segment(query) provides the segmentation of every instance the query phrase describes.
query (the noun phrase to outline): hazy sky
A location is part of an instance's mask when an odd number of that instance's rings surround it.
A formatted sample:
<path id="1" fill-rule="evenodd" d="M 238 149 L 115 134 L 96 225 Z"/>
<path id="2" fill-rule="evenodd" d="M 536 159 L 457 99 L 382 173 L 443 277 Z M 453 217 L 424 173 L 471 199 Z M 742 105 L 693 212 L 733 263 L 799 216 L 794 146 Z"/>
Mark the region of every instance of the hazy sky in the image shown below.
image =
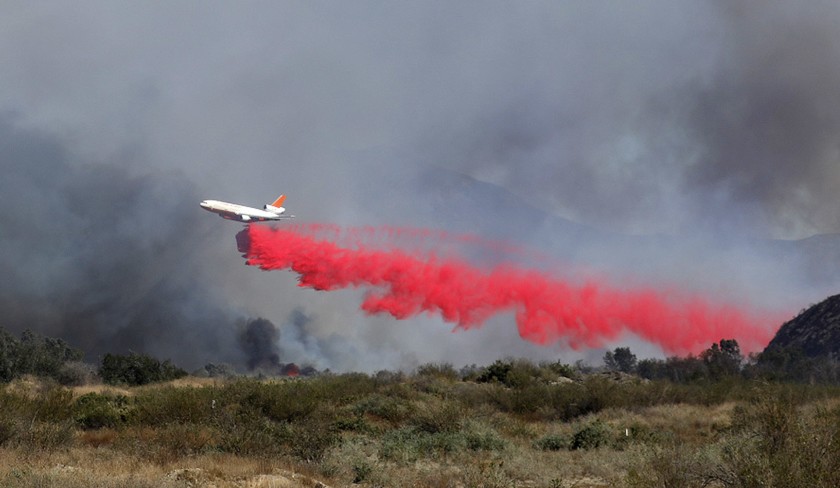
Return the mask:
<path id="1" fill-rule="evenodd" d="M 243 266 L 232 245 L 237 226 L 206 214 L 196 204 L 204 197 L 259 205 L 287 192 L 287 207 L 306 220 L 353 224 L 453 227 L 445 212 L 423 220 L 414 213 L 434 187 L 399 192 L 422 172 L 443 167 L 504 188 L 543 211 L 612 233 L 667 234 L 710 243 L 732 238 L 798 238 L 840 231 L 840 208 L 834 202 L 840 176 L 840 5 L 836 2 L 684 1 L 415 2 L 365 1 L 177 2 L 11 2 L 0 5 L 0 202 L 5 210 L 0 217 L 0 304 L 6 327 L 60 334 L 98 354 L 113 346 L 172 356 L 194 365 L 213 360 L 244 363 L 234 338 L 237 319 L 262 316 L 281 326 L 281 348 L 295 362 L 314 356 L 322 367 L 373 369 L 430 360 L 484 360 L 505 354 L 547 358 L 559 352 L 522 343 L 504 318 L 489 324 L 486 330 L 455 334 L 434 318 L 405 323 L 361 315 L 354 292 L 325 295 L 296 289 L 293 276 L 261 273 Z M 735 280 L 750 281 L 764 266 L 751 261 Z M 647 266 L 670 269 L 670 280 L 681 273 L 666 262 Z M 781 285 L 765 278 L 773 293 L 791 293 Z M 710 271 L 696 280 L 712 283 L 721 277 Z M 746 262 L 735 254 L 725 263 Z"/>

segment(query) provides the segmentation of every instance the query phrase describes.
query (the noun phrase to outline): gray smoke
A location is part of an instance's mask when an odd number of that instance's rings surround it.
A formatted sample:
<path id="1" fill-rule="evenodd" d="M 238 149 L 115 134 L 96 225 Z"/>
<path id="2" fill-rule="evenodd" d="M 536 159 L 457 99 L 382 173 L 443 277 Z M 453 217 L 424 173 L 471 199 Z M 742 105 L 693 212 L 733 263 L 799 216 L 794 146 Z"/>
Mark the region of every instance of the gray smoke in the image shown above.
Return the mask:
<path id="1" fill-rule="evenodd" d="M 840 231 L 840 209 L 832 204 L 840 178 L 840 92 L 840 35 L 836 28 L 838 4 L 815 2 L 803 10 L 784 3 L 758 6 L 755 2 L 722 2 L 728 29 L 719 64 L 707 80 L 682 89 L 686 119 L 676 121 L 687 130 L 690 145 L 684 152 L 696 156 L 682 183 L 698 203 L 706 202 L 707 219 L 731 209 L 738 213 L 738 224 L 752 223 L 752 230 L 777 227 L 785 234 L 799 234 L 818 231 Z"/>
<path id="2" fill-rule="evenodd" d="M 475 177 L 505 186 L 540 207 L 602 228 L 635 232 L 734 232 L 746 235 L 799 237 L 819 232 L 840 232 L 840 210 L 828 204 L 840 179 L 840 153 L 835 137 L 840 127 L 840 96 L 835 88 L 840 80 L 840 34 L 835 27 L 840 18 L 837 2 L 811 2 L 808 8 L 753 2 L 686 3 L 676 2 L 636 2 L 632 6 L 613 4 L 582 8 L 565 5 L 543 11 L 547 18 L 539 30 L 529 29 L 521 17 L 512 18 L 509 25 L 523 28 L 514 38 L 524 54 L 515 67 L 505 54 L 507 30 L 487 42 L 500 49 L 487 55 L 495 63 L 493 71 L 473 58 L 464 59 L 475 88 L 492 100 L 457 118 L 454 114 L 463 105 L 453 104 L 453 123 L 426 131 L 416 150 L 440 164 L 452 165 Z M 579 20 L 579 25 L 568 25 L 570 17 Z"/>
<path id="3" fill-rule="evenodd" d="M 210 360 L 239 362 L 238 353 L 230 348 L 234 315 L 215 291 L 205 283 L 200 260 L 208 222 L 192 218 L 197 196 L 193 185 L 177 173 L 162 175 L 135 175 L 119 164 L 73 162 L 58 138 L 18 126 L 8 113 L 0 117 L 0 168 L 5 176 L 0 181 L 0 227 L 2 234 L 0 245 L 0 326 L 16 332 L 28 327 L 47 335 L 61 337 L 87 352 L 87 360 L 95 362 L 104 352 L 125 353 L 131 350 L 176 359 L 181 365 L 194 367 Z"/>
<path id="4" fill-rule="evenodd" d="M 246 362 L 249 372 L 258 369 L 273 371 L 279 369 L 281 365 L 278 347 L 279 331 L 271 321 L 261 318 L 249 320 L 240 326 L 239 343 L 247 358 Z"/>
<path id="5" fill-rule="evenodd" d="M 509 239 L 558 256 L 576 266 L 646 284 L 675 283 L 737 299 L 759 297 L 758 302 L 808 305 L 839 286 L 823 265 L 801 249 L 789 255 L 755 237 L 795 238 L 840 231 L 840 209 L 832 201 L 840 180 L 840 94 L 840 3 L 818 0 L 799 5 L 751 1 L 687 2 L 660 0 L 589 2 L 278 2 L 242 5 L 187 2 L 156 4 L 91 1 L 78 4 L 23 2 L 5 7 L 0 18 L 0 108 L 9 112 L 0 122 L 0 308 L 0 325 L 58 335 L 95 355 L 130 349 L 166 356 L 189 367 L 208 361 L 247 364 L 236 323 L 244 317 L 264 317 L 277 325 L 279 359 L 340 370 L 408 366 L 424 361 L 487 362 L 507 354 L 543 358 L 572 354 L 521 342 L 504 315 L 479 331 L 450 333 L 451 326 L 431 317 L 402 323 L 358 312 L 358 291 L 323 294 L 297 289 L 294 275 L 258 272 L 242 265 L 232 237 L 241 227 L 204 213 L 196 204 L 204 197 L 259 205 L 287 192 L 287 207 L 304 222 L 441 228 Z M 676 235 L 667 245 L 652 237 L 638 246 L 626 234 Z M 835 256 L 831 238 L 810 243 L 824 256 Z M 581 225 L 558 225 L 559 216 Z"/>

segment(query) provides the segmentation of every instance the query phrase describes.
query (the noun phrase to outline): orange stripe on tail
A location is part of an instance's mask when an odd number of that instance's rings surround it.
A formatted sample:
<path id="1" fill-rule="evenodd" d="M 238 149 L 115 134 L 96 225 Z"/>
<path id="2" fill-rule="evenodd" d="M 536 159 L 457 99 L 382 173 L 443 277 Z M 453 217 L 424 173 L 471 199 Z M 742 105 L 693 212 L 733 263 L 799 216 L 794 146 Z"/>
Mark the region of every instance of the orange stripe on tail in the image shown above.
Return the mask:
<path id="1" fill-rule="evenodd" d="M 282 206 L 284 201 L 285 201 L 286 197 L 285 195 L 281 195 L 270 205 L 278 208 Z"/>

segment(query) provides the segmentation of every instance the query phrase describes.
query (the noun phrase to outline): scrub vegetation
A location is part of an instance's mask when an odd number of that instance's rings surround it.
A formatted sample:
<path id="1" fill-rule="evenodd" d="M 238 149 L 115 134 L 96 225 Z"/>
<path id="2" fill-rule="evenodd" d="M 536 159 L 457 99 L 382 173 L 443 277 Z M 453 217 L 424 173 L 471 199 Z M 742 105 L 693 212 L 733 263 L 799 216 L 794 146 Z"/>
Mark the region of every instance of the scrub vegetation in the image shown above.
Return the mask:
<path id="1" fill-rule="evenodd" d="M 412 375 L 396 373 L 322 375 L 293 379 L 181 379 L 174 382 L 135 387 L 90 386 L 64 387 L 51 380 L 22 377 L 0 388 L 0 483 L 4 486 L 254 486 L 271 486 L 271 477 L 283 476 L 286 483 L 273 486 L 316 486 L 316 480 L 329 486 L 635 486 L 840 486 L 840 388 L 835 386 L 775 383 L 734 377 L 700 382 L 650 381 L 628 373 L 581 373 L 568 365 L 500 361 L 467 378 L 447 364 L 425 365 Z"/>
<path id="2" fill-rule="evenodd" d="M 7 335 L 7 380 L 0 388 L 0 485 L 16 487 L 71 486 L 132 487 L 161 486 L 284 486 L 573 487 L 599 486 L 656 487 L 840 486 L 840 386 L 830 381 L 794 382 L 764 375 L 759 357 L 745 363 L 735 341 L 723 340 L 696 357 L 638 361 L 628 348 L 618 348 L 605 354 L 606 368 L 510 359 L 458 370 L 448 364 L 425 364 L 411 374 L 383 371 L 373 374 L 322 374 L 293 378 L 245 377 L 226 372 L 214 377 L 186 376 L 177 366 L 142 355 L 106 356 L 98 370 L 105 384 L 88 367 L 86 384 L 66 380 L 65 364 L 76 364 L 79 357 L 62 343 L 27 333 L 19 340 Z M 53 365 L 39 355 L 65 357 Z M 24 346 L 32 357 L 21 362 Z"/>

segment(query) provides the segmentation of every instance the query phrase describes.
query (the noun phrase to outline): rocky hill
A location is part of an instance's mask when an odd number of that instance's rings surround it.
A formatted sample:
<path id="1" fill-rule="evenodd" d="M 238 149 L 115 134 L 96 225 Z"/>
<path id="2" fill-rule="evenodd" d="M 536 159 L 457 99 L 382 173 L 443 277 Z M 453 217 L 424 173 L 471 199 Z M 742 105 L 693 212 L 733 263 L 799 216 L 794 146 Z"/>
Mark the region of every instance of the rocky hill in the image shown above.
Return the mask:
<path id="1" fill-rule="evenodd" d="M 782 326 L 767 347 L 766 351 L 771 349 L 784 348 L 799 349 L 808 357 L 829 357 L 840 360 L 840 295 L 834 295 L 815 305 L 808 308 Z"/>

